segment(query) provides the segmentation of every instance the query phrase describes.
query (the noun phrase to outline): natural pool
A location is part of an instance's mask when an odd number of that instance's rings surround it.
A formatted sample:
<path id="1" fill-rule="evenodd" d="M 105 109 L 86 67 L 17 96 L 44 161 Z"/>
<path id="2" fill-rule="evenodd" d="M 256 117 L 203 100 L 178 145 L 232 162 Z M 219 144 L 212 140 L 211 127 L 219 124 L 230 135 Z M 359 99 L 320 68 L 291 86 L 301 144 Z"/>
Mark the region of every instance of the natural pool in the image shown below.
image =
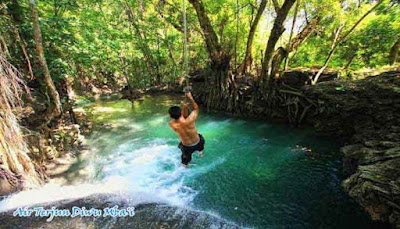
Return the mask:
<path id="1" fill-rule="evenodd" d="M 101 102 L 87 107 L 92 112 L 94 123 L 105 123 L 108 128 L 100 129 L 92 134 L 90 142 L 92 147 L 96 148 L 98 157 L 93 163 L 96 172 L 96 179 L 108 179 L 117 177 L 126 181 L 129 187 L 153 195 L 163 201 L 176 205 L 187 206 L 199 210 L 212 213 L 242 226 L 261 228 L 323 228 L 368 227 L 370 220 L 360 207 L 343 192 L 341 186 L 342 178 L 340 157 L 337 145 L 332 139 L 324 139 L 313 135 L 311 131 L 293 129 L 283 125 L 270 124 L 264 121 L 244 120 L 221 114 L 201 112 L 197 124 L 198 129 L 206 138 L 205 158 L 194 156 L 190 170 L 180 167 L 180 154 L 177 137 L 169 128 L 167 110 L 170 105 L 179 104 L 179 98 L 163 96 L 147 97 L 142 101 L 133 103 L 132 109 L 129 101 Z"/>
<path id="2" fill-rule="evenodd" d="M 182 208 L 187 208 L 213 215 L 242 227 L 259 228 L 370 228 L 374 227 L 368 215 L 349 197 L 342 191 L 341 184 L 343 178 L 338 147 L 334 140 L 318 137 L 308 130 L 293 129 L 284 125 L 274 124 L 262 121 L 235 118 L 224 114 L 201 111 L 197 123 L 198 130 L 206 138 L 205 158 L 200 158 L 194 154 L 190 169 L 183 168 L 180 164 L 180 151 L 177 147 L 179 141 L 168 125 L 169 118 L 167 112 L 169 106 L 179 103 L 181 98 L 166 96 L 146 97 L 132 104 L 128 101 L 99 101 L 82 105 L 95 125 L 94 130 L 88 137 L 88 145 L 91 151 L 90 155 L 82 161 L 78 167 L 87 171 L 87 178 L 70 186 L 46 186 L 28 195 L 42 196 L 43 200 L 56 200 L 80 197 L 101 193 L 119 193 L 120 198 L 129 199 L 133 204 L 150 202 L 155 203 L 165 203 Z M 22 200 L 24 193 L 16 194 L 9 202 L 0 203 L 0 208 L 9 208 Z"/>

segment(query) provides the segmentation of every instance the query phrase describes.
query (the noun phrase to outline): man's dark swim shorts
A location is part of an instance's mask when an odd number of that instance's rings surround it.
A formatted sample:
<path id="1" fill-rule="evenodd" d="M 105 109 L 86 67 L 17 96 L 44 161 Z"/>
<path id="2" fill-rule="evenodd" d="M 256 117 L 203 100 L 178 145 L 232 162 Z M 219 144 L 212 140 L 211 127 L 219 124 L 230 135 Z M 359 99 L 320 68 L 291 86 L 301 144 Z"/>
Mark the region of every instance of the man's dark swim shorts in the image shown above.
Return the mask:
<path id="1" fill-rule="evenodd" d="M 180 143 L 178 147 L 181 149 L 182 153 L 181 157 L 182 163 L 182 164 L 187 165 L 188 165 L 192 158 L 192 154 L 196 151 L 203 151 L 204 147 L 205 141 L 202 135 L 200 133 L 199 135 L 200 139 L 199 142 L 191 146 L 186 146 L 182 144 L 182 142 Z"/>

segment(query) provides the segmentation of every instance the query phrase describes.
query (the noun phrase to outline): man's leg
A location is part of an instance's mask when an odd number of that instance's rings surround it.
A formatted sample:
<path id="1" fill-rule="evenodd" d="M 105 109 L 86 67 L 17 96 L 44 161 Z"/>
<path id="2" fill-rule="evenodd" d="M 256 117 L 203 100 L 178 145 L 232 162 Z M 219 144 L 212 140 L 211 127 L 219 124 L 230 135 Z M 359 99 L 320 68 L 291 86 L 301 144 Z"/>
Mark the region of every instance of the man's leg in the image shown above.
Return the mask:
<path id="1" fill-rule="evenodd" d="M 192 157 L 191 153 L 192 155 L 192 153 L 187 151 L 182 148 L 181 147 L 182 152 L 181 159 L 182 163 L 185 168 L 189 168 L 189 162 L 191 161 Z"/>
<path id="2" fill-rule="evenodd" d="M 199 157 L 203 157 L 204 155 L 203 153 L 205 141 L 203 136 L 200 134 L 199 133 L 200 138 L 200 142 L 198 152 L 199 150 Z"/>
<path id="3" fill-rule="evenodd" d="M 187 156 L 183 150 L 182 149 L 181 161 L 182 165 L 186 168 L 189 168 L 189 160 Z"/>

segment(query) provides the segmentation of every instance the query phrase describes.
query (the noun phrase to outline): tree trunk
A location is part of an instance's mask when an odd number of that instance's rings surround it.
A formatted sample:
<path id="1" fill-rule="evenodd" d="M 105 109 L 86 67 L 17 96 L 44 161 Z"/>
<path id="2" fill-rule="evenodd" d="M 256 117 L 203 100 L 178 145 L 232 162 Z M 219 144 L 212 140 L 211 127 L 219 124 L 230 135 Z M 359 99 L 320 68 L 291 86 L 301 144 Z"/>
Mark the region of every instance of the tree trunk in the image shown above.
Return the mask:
<path id="1" fill-rule="evenodd" d="M 214 70 L 219 71 L 226 71 L 229 69 L 230 57 L 222 48 L 219 42 L 216 34 L 206 13 L 203 3 L 199 0 L 189 0 L 189 1 L 195 9 L 197 14 L 200 25 L 202 29 L 207 49 L 211 62 L 211 66 Z"/>
<path id="2" fill-rule="evenodd" d="M 335 33 L 335 37 L 333 42 L 332 45 L 331 49 L 325 62 L 323 66 L 318 72 L 314 78 L 314 79 L 311 80 L 311 84 L 314 85 L 315 85 L 319 78 L 327 67 L 335 52 L 338 46 L 339 38 L 340 31 L 341 31 L 344 26 L 345 25 L 340 25 L 342 26 L 338 27 Z"/>
<path id="3" fill-rule="evenodd" d="M 297 34 L 288 47 L 288 49 L 282 48 L 284 47 L 279 47 L 276 51 L 273 57 L 271 69 L 271 75 L 274 76 L 278 71 L 283 61 L 284 60 L 288 57 L 290 53 L 297 50 L 308 38 L 315 30 L 316 29 L 321 18 L 317 16 L 313 18 L 311 22 L 307 24 L 299 34 Z"/>
<path id="4" fill-rule="evenodd" d="M 19 31 L 17 27 L 13 26 L 14 34 L 15 34 L 15 38 L 17 42 L 20 46 L 22 52 L 26 61 L 27 69 L 30 75 L 30 79 L 33 80 L 34 78 L 34 76 L 31 63 L 30 60 L 26 47 L 27 46 L 25 42 L 21 37 Z"/>
<path id="5" fill-rule="evenodd" d="M 285 29 L 283 23 L 284 23 L 291 8 L 294 4 L 296 0 L 285 0 L 285 1 L 282 6 L 277 13 L 277 17 L 275 19 L 273 27 L 268 41 L 263 60 L 262 65 L 262 69 L 260 78 L 263 82 L 264 83 L 268 83 L 268 82 L 271 77 L 270 72 L 270 68 L 274 51 L 275 49 L 276 44 L 281 36 Z"/>
<path id="6" fill-rule="evenodd" d="M 300 0 L 298 0 L 296 4 L 293 20 L 290 34 L 289 38 L 288 47 L 287 49 L 289 50 L 291 43 L 294 29 L 296 22 L 298 10 L 300 2 Z M 288 68 L 289 64 L 289 54 L 285 59 L 284 70 L 286 70 Z"/>
<path id="7" fill-rule="evenodd" d="M 392 47 L 390 51 L 389 58 L 389 64 L 392 65 L 393 65 L 398 61 L 400 53 L 400 39 L 398 39 L 394 45 Z"/>
<path id="8" fill-rule="evenodd" d="M 349 68 L 354 59 L 357 55 L 357 54 L 356 50 L 354 53 L 350 58 L 346 64 L 344 68 L 346 70 Z"/>
<path id="9" fill-rule="evenodd" d="M 211 77 L 209 90 L 207 92 L 207 101 L 205 102 L 208 108 L 212 107 L 218 109 L 226 109 L 229 111 L 235 110 L 236 106 L 236 100 L 237 96 L 235 96 L 237 91 L 235 86 L 234 79 L 228 76 L 228 71 L 230 67 L 230 62 L 231 56 L 223 50 L 218 40 L 218 38 L 214 30 L 206 13 L 203 3 L 199 0 L 189 0 L 193 7 L 195 8 L 200 25 L 203 31 L 204 38 L 211 63 L 211 71 L 210 73 Z"/>
<path id="10" fill-rule="evenodd" d="M 280 9 L 280 7 L 278 1 L 279 0 L 272 0 L 275 12 L 278 13 Z"/>
<path id="11" fill-rule="evenodd" d="M 62 112 L 62 108 L 60 99 L 59 94 L 56 89 L 52 80 L 47 64 L 44 54 L 44 52 L 42 42 L 42 37 L 38 16 L 38 12 L 36 6 L 35 0 L 30 0 L 31 16 L 33 22 L 34 32 L 34 39 L 36 44 L 36 48 L 38 56 L 39 63 L 42 70 L 44 74 L 44 79 L 48 92 L 49 93 L 54 106 L 54 110 L 53 115 L 56 116 L 60 115 Z"/>
<path id="12" fill-rule="evenodd" d="M 203 3 L 199 0 L 189 0 L 189 1 L 195 9 L 197 14 L 200 25 L 203 31 L 205 41 L 208 53 L 209 54 L 212 65 L 221 63 L 222 55 L 223 57 L 222 49 L 218 41 L 218 38 L 216 34 L 206 13 Z"/>
<path id="13" fill-rule="evenodd" d="M 246 74 L 250 67 L 251 67 L 252 61 L 252 46 L 255 34 L 261 17 L 266 7 L 268 0 L 262 0 L 259 7 L 257 11 L 257 13 L 252 23 L 251 24 L 250 30 L 248 36 L 245 57 L 242 66 L 242 74 Z"/>
<path id="14" fill-rule="evenodd" d="M 298 49 L 308 38 L 317 28 L 320 21 L 321 21 L 321 17 L 319 16 L 315 16 L 304 28 L 292 41 L 289 47 L 288 53 L 289 51 L 289 53 L 294 51 Z"/>
<path id="15" fill-rule="evenodd" d="M 3 54 L 5 56 L 10 57 L 10 53 L 9 53 L 7 45 L 3 37 L 0 34 L 0 50 L 1 54 Z"/>
<path id="16" fill-rule="evenodd" d="M 13 0 L 8 9 L 8 13 L 14 23 L 15 24 L 11 26 L 15 36 L 15 40 L 19 45 L 24 56 L 26 62 L 26 66 L 28 71 L 30 75 L 30 80 L 34 79 L 34 76 L 30 59 L 27 50 L 27 45 L 23 38 L 23 35 L 20 30 L 20 26 L 23 22 L 23 18 L 21 17 L 22 13 L 22 11 L 18 1 L 17 0 Z"/>

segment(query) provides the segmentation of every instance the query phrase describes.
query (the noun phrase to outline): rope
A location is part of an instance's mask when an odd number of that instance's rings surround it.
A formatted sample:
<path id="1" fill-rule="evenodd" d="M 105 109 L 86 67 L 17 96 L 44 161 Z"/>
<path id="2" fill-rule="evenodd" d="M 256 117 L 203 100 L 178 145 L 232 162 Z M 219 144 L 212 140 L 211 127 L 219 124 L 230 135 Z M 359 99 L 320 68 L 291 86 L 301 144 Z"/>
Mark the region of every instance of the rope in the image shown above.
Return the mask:
<path id="1" fill-rule="evenodd" d="M 239 22 L 239 0 L 236 0 L 236 26 L 235 43 L 235 55 L 234 64 L 235 74 L 237 78 L 238 69 L 237 62 L 237 52 L 238 38 Z"/>
<path id="2" fill-rule="evenodd" d="M 188 47 L 187 34 L 187 23 L 186 4 L 186 0 L 182 0 L 183 14 L 184 31 L 183 38 L 183 57 L 184 61 L 183 65 L 183 72 L 186 82 L 186 86 L 184 90 L 185 93 L 191 91 L 191 88 L 189 83 L 188 66 L 188 50 L 187 45 Z M 185 103 L 188 103 L 188 99 L 185 95 Z"/>
<path id="3" fill-rule="evenodd" d="M 184 65 L 184 69 L 183 73 L 185 78 L 186 78 L 186 87 L 190 87 L 189 83 L 188 66 L 188 60 L 187 37 L 187 23 L 186 4 L 186 0 L 182 0 L 183 10 L 183 18 L 184 28 L 183 41 L 183 45 L 184 53 L 183 51 Z"/>

